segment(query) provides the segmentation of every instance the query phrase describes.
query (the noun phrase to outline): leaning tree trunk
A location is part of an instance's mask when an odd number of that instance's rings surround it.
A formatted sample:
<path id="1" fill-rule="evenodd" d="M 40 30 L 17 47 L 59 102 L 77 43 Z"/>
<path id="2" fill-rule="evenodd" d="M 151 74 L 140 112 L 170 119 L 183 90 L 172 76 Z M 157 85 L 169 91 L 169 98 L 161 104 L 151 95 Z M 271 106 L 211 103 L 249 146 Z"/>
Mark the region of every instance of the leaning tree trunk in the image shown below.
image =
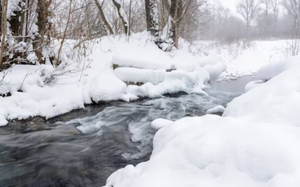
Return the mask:
<path id="1" fill-rule="evenodd" d="M 147 31 L 150 31 L 151 35 L 153 36 L 155 40 L 158 40 L 159 36 L 159 29 L 158 20 L 157 9 L 157 5 L 156 0 L 145 0 L 146 19 L 147 25 Z"/>
<path id="2" fill-rule="evenodd" d="M 114 33 L 110 25 L 107 20 L 103 11 L 102 5 L 97 1 L 99 0 L 94 0 L 95 3 L 97 7 L 100 14 L 102 20 L 105 26 L 106 30 L 108 34 L 113 35 Z"/>
<path id="3" fill-rule="evenodd" d="M 121 4 L 119 0 L 112 0 L 113 3 L 117 10 L 119 16 L 122 22 L 122 24 L 124 28 L 124 33 L 127 34 L 128 34 L 128 22 L 125 12 L 121 6 Z"/>
<path id="4" fill-rule="evenodd" d="M 51 0 L 37 0 L 37 13 L 38 15 L 37 19 L 38 33 L 35 34 L 35 38 L 33 43 L 33 47 L 35 51 L 36 57 L 37 55 L 38 61 L 42 64 L 43 64 L 46 62 L 44 61 L 42 52 L 44 45 L 45 45 L 49 44 L 50 40 L 49 31 L 50 33 L 51 25 L 48 19 L 51 15 L 49 9 L 51 2 Z M 48 37 L 47 35 L 48 32 Z"/>

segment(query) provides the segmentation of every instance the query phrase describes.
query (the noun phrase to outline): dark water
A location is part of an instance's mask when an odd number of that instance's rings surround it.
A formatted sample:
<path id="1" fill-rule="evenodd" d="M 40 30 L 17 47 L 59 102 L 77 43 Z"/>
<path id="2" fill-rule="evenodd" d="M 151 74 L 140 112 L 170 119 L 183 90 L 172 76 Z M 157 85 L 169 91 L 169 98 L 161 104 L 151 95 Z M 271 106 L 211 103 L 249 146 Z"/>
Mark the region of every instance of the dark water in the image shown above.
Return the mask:
<path id="1" fill-rule="evenodd" d="M 207 96 L 203 95 L 193 95 L 179 94 L 167 97 L 149 100 L 144 100 L 131 103 L 117 102 L 93 106 L 89 106 L 84 110 L 78 110 L 55 118 L 47 121 L 41 118 L 19 122 L 12 122 L 6 127 L 0 129 L 0 187 L 17 186 L 32 186 L 36 187 L 53 186 L 66 186 L 70 187 L 83 186 L 103 186 L 108 176 L 118 169 L 130 164 L 136 165 L 136 164 L 149 159 L 152 149 L 152 139 L 155 132 L 150 126 L 151 121 L 158 118 L 163 118 L 171 120 L 176 120 L 186 116 L 199 116 L 204 115 L 207 110 L 217 105 L 225 105 L 238 95 L 221 92 L 211 92 Z"/>

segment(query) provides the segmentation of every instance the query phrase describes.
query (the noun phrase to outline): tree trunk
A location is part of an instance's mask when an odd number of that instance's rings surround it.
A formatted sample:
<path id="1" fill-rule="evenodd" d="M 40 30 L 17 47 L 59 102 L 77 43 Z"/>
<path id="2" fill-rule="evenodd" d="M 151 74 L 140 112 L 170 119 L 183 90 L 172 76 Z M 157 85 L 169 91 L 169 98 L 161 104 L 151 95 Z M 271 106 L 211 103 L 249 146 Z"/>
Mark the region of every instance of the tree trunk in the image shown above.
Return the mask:
<path id="1" fill-rule="evenodd" d="M 171 0 L 170 15 L 170 19 L 171 25 L 169 33 L 169 39 L 171 40 L 171 44 L 177 48 L 178 48 L 178 37 L 179 39 L 178 32 L 178 26 L 179 28 L 178 22 L 179 14 L 178 16 L 180 2 L 178 2 L 182 0 Z"/>
<path id="2" fill-rule="evenodd" d="M 122 22 L 122 24 L 124 28 L 124 33 L 127 34 L 128 34 L 128 23 L 126 15 L 122 7 L 121 8 L 121 4 L 119 0 L 112 0 L 113 3 L 117 10 L 119 16 Z"/>
<path id="3" fill-rule="evenodd" d="M 34 49 L 37 57 L 38 57 L 38 61 L 42 64 L 46 63 L 45 62 L 43 58 L 42 49 L 43 51 L 43 46 L 49 43 L 50 41 L 50 36 L 49 32 L 51 28 L 51 24 L 49 22 L 48 18 L 49 18 L 51 14 L 49 10 L 50 5 L 52 1 L 50 0 L 49 1 L 45 0 L 37 0 L 37 12 L 38 16 L 37 19 L 38 33 L 36 33 L 35 38 L 33 44 Z M 47 35 L 48 32 L 48 37 Z"/>
<path id="4" fill-rule="evenodd" d="M 24 11 L 23 13 L 24 7 L 21 5 L 24 3 L 20 2 L 18 6 L 21 8 L 19 10 L 15 10 L 9 20 L 11 32 L 13 36 L 20 36 L 22 35 L 23 27 L 23 22 L 22 24 L 23 19 L 22 19 L 24 15 Z"/>
<path id="5" fill-rule="evenodd" d="M 5 43 L 7 28 L 7 12 L 8 4 L 8 0 L 2 0 L 1 3 L 1 11 L 2 9 L 1 14 L 2 12 L 1 21 L 1 28 L 2 34 L 1 43 L 0 60 L 0 69 L 2 69 L 4 54 L 5 47 Z"/>
<path id="6" fill-rule="evenodd" d="M 2 1 L 0 1 L 0 37 L 2 34 Z"/>
<path id="7" fill-rule="evenodd" d="M 157 5 L 156 0 L 145 0 L 146 19 L 147 27 L 147 31 L 150 31 L 151 35 L 156 39 L 154 40 L 158 39 L 159 35 L 158 17 L 157 14 Z"/>
<path id="8" fill-rule="evenodd" d="M 110 25 L 107 20 L 103 11 L 102 6 L 98 1 L 99 0 L 94 0 L 95 3 L 97 7 L 100 14 L 102 20 L 104 24 L 108 34 L 111 35 L 115 34 L 114 33 Z"/>

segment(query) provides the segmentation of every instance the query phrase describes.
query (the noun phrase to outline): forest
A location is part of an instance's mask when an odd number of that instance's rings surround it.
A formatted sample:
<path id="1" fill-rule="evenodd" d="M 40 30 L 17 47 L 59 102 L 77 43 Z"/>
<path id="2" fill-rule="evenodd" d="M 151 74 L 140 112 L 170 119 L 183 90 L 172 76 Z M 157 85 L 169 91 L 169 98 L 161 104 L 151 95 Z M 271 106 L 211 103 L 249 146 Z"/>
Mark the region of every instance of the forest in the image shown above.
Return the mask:
<path id="1" fill-rule="evenodd" d="M 3 0 L 1 4 L 1 51 L 0 60 L 1 68 L 5 69 L 14 64 L 33 64 L 38 63 L 43 64 L 48 62 L 55 66 L 61 63 L 60 55 L 65 40 L 77 40 L 77 44 L 74 49 L 81 49 L 85 42 L 108 35 L 126 35 L 130 37 L 131 33 L 137 33 L 146 30 L 153 36 L 152 40 L 164 51 L 170 51 L 172 47 L 178 47 L 178 39 L 182 38 L 191 43 L 201 40 L 211 40 L 228 43 L 237 42 L 243 40 L 294 39 L 291 48 L 292 55 L 298 54 L 299 46 L 297 39 L 299 34 L 299 2 L 290 0 L 286 1 L 274 0 L 242 0 L 236 5 L 237 13 L 233 13 L 216 0 L 189 0 L 185 1 L 151 0 L 142 1 L 138 0 L 115 1 L 81 0 L 60 1 L 52 0 Z M 53 45 L 58 45 L 62 47 L 57 51 L 53 50 Z"/>

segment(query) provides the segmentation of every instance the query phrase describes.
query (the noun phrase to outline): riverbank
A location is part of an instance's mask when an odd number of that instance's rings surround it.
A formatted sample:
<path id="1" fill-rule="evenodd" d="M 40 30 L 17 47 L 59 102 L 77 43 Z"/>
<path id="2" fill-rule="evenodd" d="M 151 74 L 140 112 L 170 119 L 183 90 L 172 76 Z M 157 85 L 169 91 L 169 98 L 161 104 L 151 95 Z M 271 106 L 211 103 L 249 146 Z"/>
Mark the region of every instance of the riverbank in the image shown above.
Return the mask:
<path id="1" fill-rule="evenodd" d="M 0 126 L 6 125 L 9 120 L 17 119 L 21 120 L 36 116 L 42 116 L 46 118 L 50 118 L 78 109 L 84 108 L 86 104 L 105 102 L 115 100 L 122 100 L 128 102 L 135 100 L 141 97 L 155 98 L 167 93 L 176 93 L 182 91 L 189 93 L 204 93 L 203 89 L 209 87 L 208 80 L 216 78 L 225 70 L 225 66 L 221 59 L 215 56 L 201 56 L 201 54 L 193 54 L 189 48 L 189 44 L 185 41 L 181 40 L 179 49 L 175 49 L 170 52 L 164 52 L 157 47 L 153 42 L 149 40 L 150 37 L 147 32 L 134 34 L 129 38 L 126 36 L 112 36 L 86 42 L 87 49 L 83 53 L 82 49 L 75 50 L 74 47 L 77 43 L 71 40 L 65 42 L 61 56 L 62 62 L 58 67 L 54 68 L 52 64 L 38 65 L 16 65 L 11 68 L 0 73 L 0 94 L 5 97 L 0 97 Z M 127 85 L 118 74 L 113 69 L 113 64 L 125 65 L 131 67 L 133 66 L 142 69 L 147 69 L 148 80 L 142 85 Z M 136 76 L 132 76 L 131 82 L 139 82 L 144 73 L 138 72 Z M 52 43 L 54 50 L 59 50 L 57 46 L 59 40 Z M 157 72 L 161 75 L 162 79 L 157 83 Z M 132 68 L 128 75 L 132 75 Z M 133 70 L 137 73 L 137 68 Z M 169 68 L 173 71 L 168 72 Z"/>
<path id="2" fill-rule="evenodd" d="M 283 186 L 296 187 L 300 185 L 300 153 L 299 149 L 300 139 L 299 123 L 300 119 L 298 112 L 300 108 L 300 78 L 299 73 L 300 69 L 298 56 L 264 67 L 257 72 L 257 76 L 264 80 L 244 94 L 230 102 L 222 117 L 214 115 L 206 115 L 202 117 L 187 117 L 177 121 L 155 125 L 163 127 L 156 134 L 153 141 L 154 149 L 149 161 L 143 162 L 136 166 L 129 165 L 113 174 L 107 179 L 106 187 L 149 187 L 153 186 L 160 187 L 170 186 L 174 187 L 191 186 L 209 186 L 213 187 L 226 186 L 261 187 L 279 187 Z"/>

